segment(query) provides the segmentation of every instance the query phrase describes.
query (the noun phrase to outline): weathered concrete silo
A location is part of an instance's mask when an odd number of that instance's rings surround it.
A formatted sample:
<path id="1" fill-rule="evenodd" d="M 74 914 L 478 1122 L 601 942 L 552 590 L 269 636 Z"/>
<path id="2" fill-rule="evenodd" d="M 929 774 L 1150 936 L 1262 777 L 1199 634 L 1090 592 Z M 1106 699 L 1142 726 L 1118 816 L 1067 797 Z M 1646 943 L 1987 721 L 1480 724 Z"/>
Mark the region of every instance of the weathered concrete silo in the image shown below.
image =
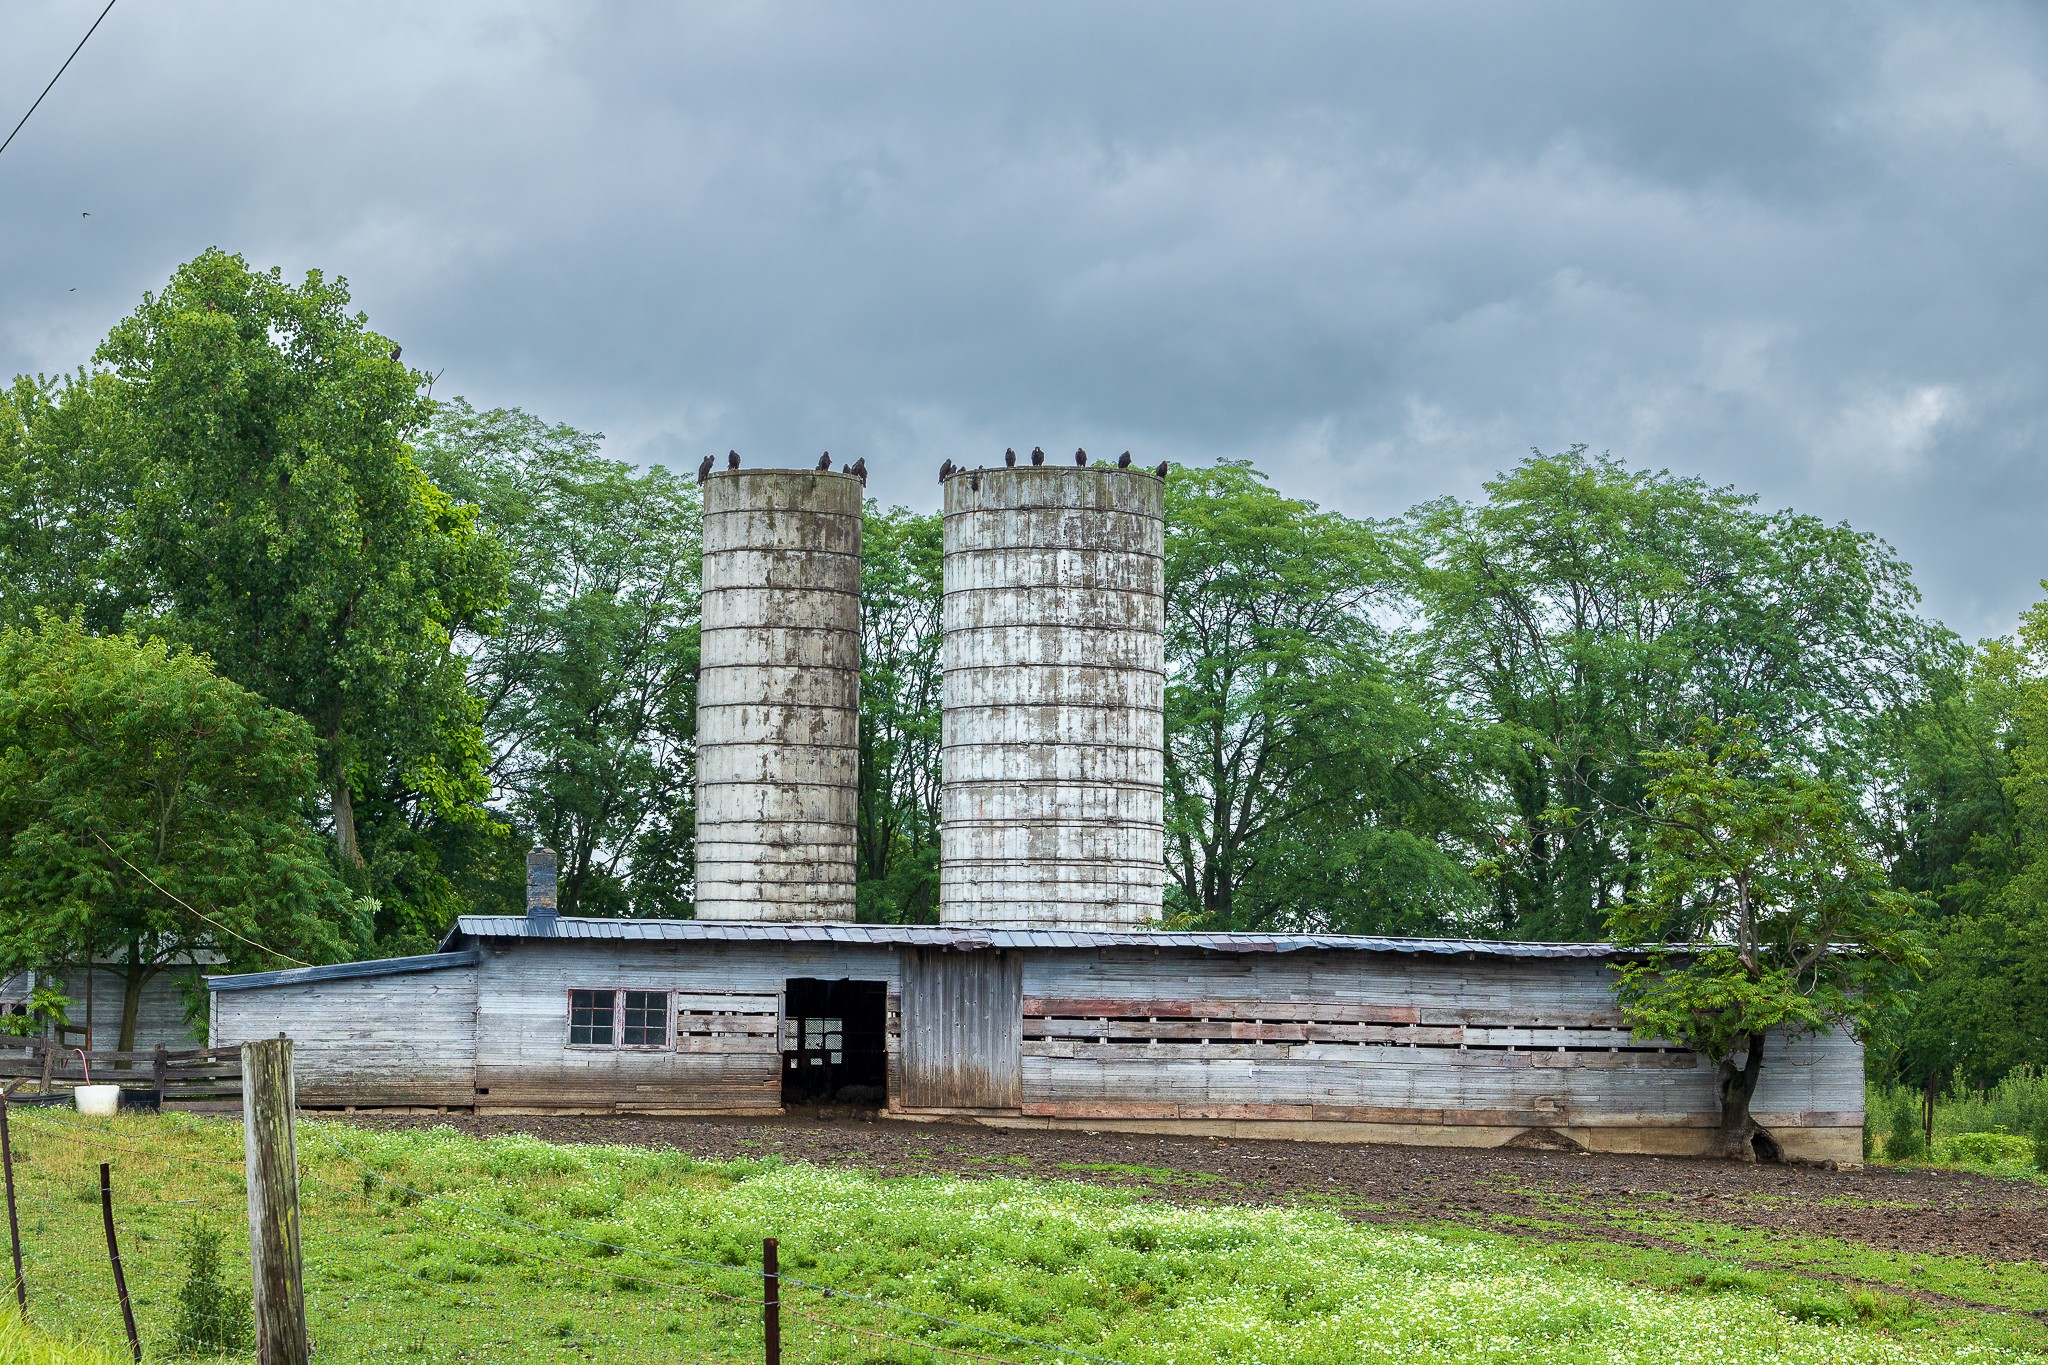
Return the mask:
<path id="1" fill-rule="evenodd" d="M 1164 485 L 1152 473 L 1097 466 L 1014 468 L 957 473 L 944 487 L 943 775 L 941 797 L 941 917 L 945 923 L 1021 927 L 1130 928 L 1158 920 L 1163 883 Z"/>
<path id="2" fill-rule="evenodd" d="M 855 816 L 857 781 L 861 481 L 849 474 L 787 470 L 737 470 L 711 473 L 704 482 L 702 645 L 697 717 L 696 917 L 708 920 L 851 921 L 855 918 Z"/>

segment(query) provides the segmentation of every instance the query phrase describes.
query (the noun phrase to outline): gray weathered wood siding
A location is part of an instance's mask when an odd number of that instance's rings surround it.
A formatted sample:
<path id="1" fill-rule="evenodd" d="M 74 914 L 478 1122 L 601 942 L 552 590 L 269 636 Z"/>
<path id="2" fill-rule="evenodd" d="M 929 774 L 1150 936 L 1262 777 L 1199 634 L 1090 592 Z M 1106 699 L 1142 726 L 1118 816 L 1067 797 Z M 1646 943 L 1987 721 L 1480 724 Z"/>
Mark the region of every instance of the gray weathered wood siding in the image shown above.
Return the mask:
<path id="1" fill-rule="evenodd" d="M 758 1022 L 762 999 L 780 1004 L 789 978 L 881 980 L 889 987 L 893 1014 L 898 976 L 896 952 L 889 949 L 794 943 L 677 943 L 591 940 L 522 940 L 490 943 L 478 968 L 477 1107 L 773 1113 L 781 1107 L 780 1017 L 764 1033 Z M 572 988 L 674 991 L 706 1020 L 727 1019 L 661 1048 L 571 1046 L 568 1041 L 568 997 Z"/>
<path id="2" fill-rule="evenodd" d="M 1019 1110 L 1022 1101 L 1021 1046 L 1023 956 L 998 950 L 963 951 L 916 947 L 902 950 L 900 1107 L 923 1110 Z"/>
<path id="3" fill-rule="evenodd" d="M 473 967 L 214 992 L 210 1041 L 218 1047 L 286 1034 L 293 1039 L 298 1102 L 310 1106 L 420 1107 L 467 1106 L 473 1102 L 478 979 Z"/>
<path id="4" fill-rule="evenodd" d="M 1034 954 L 1026 961 L 1023 986 L 1022 1109 L 1029 1116 L 1108 1119 L 1264 1119 L 1531 1127 L 1712 1125 L 1717 1112 L 1711 1067 L 1690 1051 L 1633 1040 L 1616 1010 L 1611 969 L 1594 961 L 1437 958 L 1315 952 L 1233 956 L 1134 951 Z M 1833 1128 L 1861 1124 L 1861 1049 L 1845 1036 L 1772 1041 L 1754 1110 L 1767 1125 Z"/>
<path id="5" fill-rule="evenodd" d="M 77 1003 L 69 1011 L 69 1023 L 76 1029 L 84 1029 L 90 1016 L 95 1050 L 110 1051 L 117 1047 L 125 986 L 118 967 L 100 967 L 89 972 L 82 965 L 53 968 L 46 974 L 48 981 Z M 198 984 L 198 968 L 183 965 L 157 973 L 144 984 L 139 1005 L 135 1048 L 148 1049 L 160 1043 L 172 1048 L 192 1047 L 204 1036 L 205 1024 L 187 1020 L 186 997 L 180 983 Z M 82 1042 L 82 1034 L 71 1039 Z"/>

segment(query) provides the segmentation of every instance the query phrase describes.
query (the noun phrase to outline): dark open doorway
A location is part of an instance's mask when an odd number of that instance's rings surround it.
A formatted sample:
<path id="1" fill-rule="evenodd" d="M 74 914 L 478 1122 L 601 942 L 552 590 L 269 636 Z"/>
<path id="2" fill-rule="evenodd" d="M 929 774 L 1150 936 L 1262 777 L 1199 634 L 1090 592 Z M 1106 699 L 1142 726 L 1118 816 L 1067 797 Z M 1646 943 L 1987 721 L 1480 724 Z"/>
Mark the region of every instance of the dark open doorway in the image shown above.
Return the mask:
<path id="1" fill-rule="evenodd" d="M 885 1037 L 887 988 L 885 982 L 798 978 L 786 982 L 785 1015 L 789 1026 L 784 1037 L 782 1098 L 784 1103 L 840 1103 L 878 1106 L 886 1102 L 887 1066 Z"/>

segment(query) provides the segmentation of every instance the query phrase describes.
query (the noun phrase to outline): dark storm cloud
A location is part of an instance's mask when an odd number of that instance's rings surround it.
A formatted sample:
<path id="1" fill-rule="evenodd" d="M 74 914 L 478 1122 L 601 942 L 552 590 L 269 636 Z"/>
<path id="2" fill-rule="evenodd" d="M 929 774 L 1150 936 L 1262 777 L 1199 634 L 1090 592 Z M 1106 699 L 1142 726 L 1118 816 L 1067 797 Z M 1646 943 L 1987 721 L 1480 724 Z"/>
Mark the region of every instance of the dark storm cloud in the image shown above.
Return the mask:
<path id="1" fill-rule="evenodd" d="M 1288 489 L 1358 514 L 1385 515 L 1438 492 L 1466 492 L 1529 448 L 1584 442 L 1882 533 L 1914 561 L 1934 609 L 1966 634 L 2006 629 L 2048 568 L 2042 224 L 2048 204 L 2048 21 L 2030 5 L 1673 7 L 1632 5 L 1032 6 L 1003 17 L 978 8 L 184 5 L 119 8 L 0 164 L 0 367 L 65 368 L 179 261 L 215 243 L 262 263 L 346 273 L 373 319 L 451 391 L 608 431 L 618 453 L 679 463 L 734 445 L 766 464 L 866 454 L 881 496 L 929 506 L 939 460 L 991 460 L 1007 445 L 1136 451 L 1148 460 L 1252 457 Z M 23 108 L 98 8 L 69 1 L 11 7 L 0 21 L 0 96 Z"/>

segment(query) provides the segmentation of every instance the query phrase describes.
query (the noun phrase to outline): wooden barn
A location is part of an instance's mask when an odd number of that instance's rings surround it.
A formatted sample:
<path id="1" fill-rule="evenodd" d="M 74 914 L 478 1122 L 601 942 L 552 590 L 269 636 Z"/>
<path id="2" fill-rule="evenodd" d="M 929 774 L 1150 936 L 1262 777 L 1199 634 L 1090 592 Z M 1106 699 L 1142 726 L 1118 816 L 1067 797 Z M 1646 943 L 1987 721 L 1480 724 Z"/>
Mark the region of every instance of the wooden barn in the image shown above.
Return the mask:
<path id="1" fill-rule="evenodd" d="M 527 916 L 461 918 L 434 956 L 210 979 L 214 1044 L 287 1032 L 299 1042 L 301 1100 L 310 1105 L 759 1114 L 817 1102 L 870 1103 L 906 1117 L 1363 1141 L 1579 1144 L 1592 1150 L 1704 1151 L 1719 1116 L 1712 1068 L 1689 1050 L 1632 1038 L 1617 1010 L 1610 949 L 1600 945 L 1160 931 L 1164 885 L 1165 471 L 1090 464 L 954 469 L 945 474 L 939 926 L 856 924 L 862 484 L 849 472 L 705 470 L 693 920 L 621 921 L 557 917 L 554 854 L 530 854 Z M 1862 1049 L 1841 1034 L 1772 1042 L 1754 1108 L 1789 1156 L 1852 1162 L 1860 1157 Z"/>
<path id="2" fill-rule="evenodd" d="M 214 1045 L 288 1032 L 296 1041 L 305 1106 L 767 1115 L 818 1102 L 874 1103 L 903 1118 L 960 1118 L 995 1124 L 1456 1145 L 1573 1142 L 1593 1151 L 1701 1152 L 1718 1115 L 1711 1067 L 1689 1050 L 1632 1039 L 1617 1011 L 1605 946 L 1358 937 L 573 919 L 543 914 L 462 918 L 437 955 L 210 979 Z M 1859 1160 L 1863 1057 L 1852 1038 L 1833 1035 L 1773 1042 L 1754 1108 L 1792 1158 Z"/>

